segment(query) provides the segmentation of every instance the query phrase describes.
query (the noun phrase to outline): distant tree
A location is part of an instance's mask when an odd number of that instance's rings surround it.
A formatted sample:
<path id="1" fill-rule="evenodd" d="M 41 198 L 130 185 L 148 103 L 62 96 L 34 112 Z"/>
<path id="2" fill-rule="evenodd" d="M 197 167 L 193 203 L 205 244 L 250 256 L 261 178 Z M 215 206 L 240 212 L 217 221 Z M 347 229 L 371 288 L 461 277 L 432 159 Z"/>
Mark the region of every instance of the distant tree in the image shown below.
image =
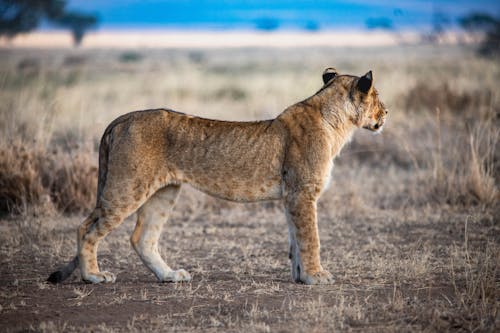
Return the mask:
<path id="1" fill-rule="evenodd" d="M 62 26 L 71 30 L 75 45 L 80 44 L 87 30 L 91 29 L 97 25 L 98 19 L 96 15 L 83 13 L 72 11 L 68 12 L 65 10 L 67 2 L 66 0 L 0 0 L 0 36 L 4 36 L 11 38 L 20 33 L 26 33 L 36 29 L 40 23 L 44 21 Z"/>
<path id="2" fill-rule="evenodd" d="M 460 26 L 466 30 L 471 31 L 485 31 L 491 29 L 494 25 L 498 24 L 498 20 L 490 15 L 486 13 L 476 12 L 472 12 L 467 15 L 462 17 L 458 19 Z"/>
<path id="3" fill-rule="evenodd" d="M 305 30 L 310 31 L 316 31 L 320 30 L 320 26 L 319 25 L 316 21 L 310 20 L 308 21 L 307 21 L 304 27 Z"/>
<path id="4" fill-rule="evenodd" d="M 484 32 L 485 36 L 478 49 L 478 54 L 485 56 L 496 56 L 500 55 L 500 19 L 485 13 L 473 12 L 459 19 L 458 21 L 462 28 L 471 32 Z"/>
<path id="5" fill-rule="evenodd" d="M 447 14 L 440 10 L 434 10 L 433 12 L 431 21 L 432 29 L 430 33 L 424 35 L 424 40 L 432 43 L 436 43 L 442 40 L 443 35 L 449 26 L 451 22 Z"/>
<path id="6" fill-rule="evenodd" d="M 259 30 L 268 31 L 273 31 L 278 29 L 279 27 L 279 22 L 276 18 L 262 17 L 264 18 L 260 18 L 255 21 L 257 29 Z"/>
<path id="7" fill-rule="evenodd" d="M 500 21 L 497 21 L 495 27 L 488 31 L 485 38 L 482 43 L 479 49 L 479 53 L 484 56 L 495 57 L 500 55 Z"/>
<path id="8" fill-rule="evenodd" d="M 66 3 L 66 0 L 0 0 L 0 36 L 3 35 L 11 38 L 20 33 L 25 33 L 33 30 L 37 28 L 40 22 L 44 19 L 49 20 L 53 20 L 59 17 L 63 14 Z"/>
<path id="9" fill-rule="evenodd" d="M 451 21 L 448 15 L 444 12 L 440 10 L 435 10 L 432 15 L 432 32 L 437 36 L 439 36 L 443 34 L 448 27 L 450 25 Z"/>
<path id="10" fill-rule="evenodd" d="M 97 16 L 92 14 L 86 14 L 72 11 L 64 13 L 60 18 L 59 17 L 56 21 L 58 24 L 71 30 L 75 47 L 76 46 L 79 46 L 81 43 L 85 34 L 88 30 L 96 27 L 98 22 Z"/>
<path id="11" fill-rule="evenodd" d="M 394 30 L 394 28 L 392 20 L 388 18 L 384 17 L 379 17 L 375 18 L 368 18 L 365 23 L 366 27 L 371 30 L 375 29 L 390 30 Z"/>

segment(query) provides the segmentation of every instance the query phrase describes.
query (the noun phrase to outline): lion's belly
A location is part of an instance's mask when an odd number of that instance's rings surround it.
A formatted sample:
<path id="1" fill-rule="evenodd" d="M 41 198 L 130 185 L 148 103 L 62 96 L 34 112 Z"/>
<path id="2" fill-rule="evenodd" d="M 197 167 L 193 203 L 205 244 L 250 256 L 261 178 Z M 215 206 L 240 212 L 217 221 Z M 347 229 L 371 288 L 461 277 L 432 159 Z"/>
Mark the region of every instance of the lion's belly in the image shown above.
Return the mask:
<path id="1" fill-rule="evenodd" d="M 281 190 L 281 180 L 278 173 L 276 176 L 269 175 L 260 175 L 258 174 L 254 177 L 243 177 L 235 172 L 212 172 L 208 171 L 201 174 L 186 174 L 181 181 L 187 183 L 200 190 L 208 194 L 224 199 L 233 201 L 246 202 L 280 199 L 282 195 Z"/>

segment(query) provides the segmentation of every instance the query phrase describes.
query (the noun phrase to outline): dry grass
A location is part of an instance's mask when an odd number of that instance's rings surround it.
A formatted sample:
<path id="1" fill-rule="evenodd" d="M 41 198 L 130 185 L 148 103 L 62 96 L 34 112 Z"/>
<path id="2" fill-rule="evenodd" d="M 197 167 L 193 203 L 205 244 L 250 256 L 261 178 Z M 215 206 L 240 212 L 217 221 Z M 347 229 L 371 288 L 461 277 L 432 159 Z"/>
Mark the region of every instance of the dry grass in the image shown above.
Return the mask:
<path id="1" fill-rule="evenodd" d="M 498 289 L 498 269 L 500 262 L 499 250 L 498 246 L 487 243 L 485 248 L 469 250 L 468 241 L 466 238 L 463 247 L 459 247 L 455 248 L 451 255 L 449 270 L 449 275 L 454 288 L 456 300 L 454 312 L 441 314 L 442 318 L 455 322 L 454 324 L 468 331 L 481 330 L 486 330 L 491 326 L 497 324 L 499 307 L 498 300 L 499 294 Z M 461 321 L 457 319 L 457 313 Z"/>
<path id="2" fill-rule="evenodd" d="M 440 117 L 440 109 L 436 109 L 436 129 L 435 138 L 436 146 L 432 151 L 431 156 L 432 160 L 427 161 L 428 165 L 421 173 L 421 182 L 426 185 L 426 191 L 420 194 L 417 200 L 426 204 L 430 198 L 441 204 L 450 204 L 456 206 L 466 206 L 477 205 L 494 206 L 498 204 L 500 198 L 498 190 L 498 160 L 500 156 L 498 148 L 498 142 L 500 131 L 495 125 L 493 121 L 474 121 L 461 133 L 452 133 L 453 130 L 458 130 L 459 126 L 442 125 Z M 444 139 L 442 133 L 443 129 L 448 130 Z M 431 176 L 429 170 L 433 170 Z"/>
<path id="3" fill-rule="evenodd" d="M 74 152 L 65 152 L 56 146 L 52 150 L 27 144 L 12 144 L 0 147 L 0 210 L 20 214 L 32 211 L 47 214 L 52 213 L 54 209 L 63 213 L 81 213 L 91 209 L 95 200 L 95 194 L 97 186 L 97 168 L 95 164 L 95 153 L 79 150 L 76 156 Z"/>
<path id="4" fill-rule="evenodd" d="M 495 331 L 500 325 L 498 279 L 500 241 L 498 180 L 500 171 L 497 80 L 500 75 L 500 66 L 495 62 L 476 58 L 474 52 L 453 47 L 392 47 L 351 50 L 347 49 L 279 50 L 254 49 L 238 50 L 128 51 L 112 50 L 46 51 L 0 50 L 0 209 L 4 214 L 0 222 L 0 327 L 5 331 L 148 331 L 161 330 L 182 331 L 315 332 L 348 331 L 398 332 L 403 331 Z M 129 219 L 100 246 L 101 267 L 119 273 L 115 286 L 82 286 L 77 275 L 60 287 L 43 283 L 53 268 L 74 255 L 76 226 L 95 201 L 97 143 L 107 123 L 120 114 L 137 109 L 166 107 L 211 118 L 248 120 L 274 117 L 290 104 L 307 97 L 320 87 L 322 69 L 333 65 L 345 73 L 361 74 L 373 68 L 377 87 L 390 110 L 389 122 L 381 136 L 359 131 L 335 163 L 332 185 L 318 203 L 323 265 L 335 274 L 338 282 L 333 286 L 311 287 L 290 283 L 287 258 L 286 226 L 280 203 L 237 204 L 215 199 L 184 187 L 162 240 L 161 252 L 173 266 L 187 268 L 195 278 L 190 284 L 156 284 L 128 243 L 133 224 Z"/>

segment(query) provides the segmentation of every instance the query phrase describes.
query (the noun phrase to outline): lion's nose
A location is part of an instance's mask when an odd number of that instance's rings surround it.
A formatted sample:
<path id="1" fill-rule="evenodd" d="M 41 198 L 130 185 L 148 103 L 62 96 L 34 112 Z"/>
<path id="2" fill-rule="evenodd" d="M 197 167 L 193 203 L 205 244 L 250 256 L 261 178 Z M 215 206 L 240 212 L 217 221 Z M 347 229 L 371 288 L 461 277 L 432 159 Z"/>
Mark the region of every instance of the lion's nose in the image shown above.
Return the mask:
<path id="1" fill-rule="evenodd" d="M 378 129 L 380 126 L 378 123 L 374 125 L 374 129 Z"/>

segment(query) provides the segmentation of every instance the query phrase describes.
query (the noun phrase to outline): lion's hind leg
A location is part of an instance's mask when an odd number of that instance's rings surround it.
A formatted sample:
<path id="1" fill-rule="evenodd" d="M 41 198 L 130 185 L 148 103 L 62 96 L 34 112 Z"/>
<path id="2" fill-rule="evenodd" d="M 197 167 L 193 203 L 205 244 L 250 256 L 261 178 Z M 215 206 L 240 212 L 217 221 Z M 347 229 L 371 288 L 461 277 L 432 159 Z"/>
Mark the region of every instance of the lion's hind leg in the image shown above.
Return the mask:
<path id="1" fill-rule="evenodd" d="M 115 282 L 116 279 L 114 274 L 106 271 L 100 271 L 98 266 L 97 257 L 97 250 L 99 242 L 113 229 L 120 224 L 126 218 L 125 214 L 115 213 L 111 211 L 104 212 L 101 208 L 96 208 L 84 222 L 78 227 L 78 254 L 82 278 L 87 283 Z"/>
<path id="2" fill-rule="evenodd" d="M 115 282 L 116 279 L 114 274 L 106 271 L 100 271 L 97 260 L 97 251 L 99 242 L 109 233 L 117 227 L 131 214 L 141 205 L 142 201 L 132 199 L 129 197 L 122 197 L 121 200 L 106 201 L 104 205 L 102 201 L 98 206 L 80 226 L 78 229 L 78 254 L 82 278 L 87 283 Z"/>
<path id="3" fill-rule="evenodd" d="M 162 229 L 174 205 L 180 189 L 180 185 L 169 185 L 159 190 L 142 205 L 137 213 L 137 222 L 136 227 L 131 237 L 131 241 L 132 245 L 145 265 L 153 272 L 159 281 L 164 282 L 173 282 L 190 281 L 191 277 L 189 273 L 183 269 L 173 270 L 167 265 L 160 255 L 158 247 L 158 241 L 161 235 Z"/>

